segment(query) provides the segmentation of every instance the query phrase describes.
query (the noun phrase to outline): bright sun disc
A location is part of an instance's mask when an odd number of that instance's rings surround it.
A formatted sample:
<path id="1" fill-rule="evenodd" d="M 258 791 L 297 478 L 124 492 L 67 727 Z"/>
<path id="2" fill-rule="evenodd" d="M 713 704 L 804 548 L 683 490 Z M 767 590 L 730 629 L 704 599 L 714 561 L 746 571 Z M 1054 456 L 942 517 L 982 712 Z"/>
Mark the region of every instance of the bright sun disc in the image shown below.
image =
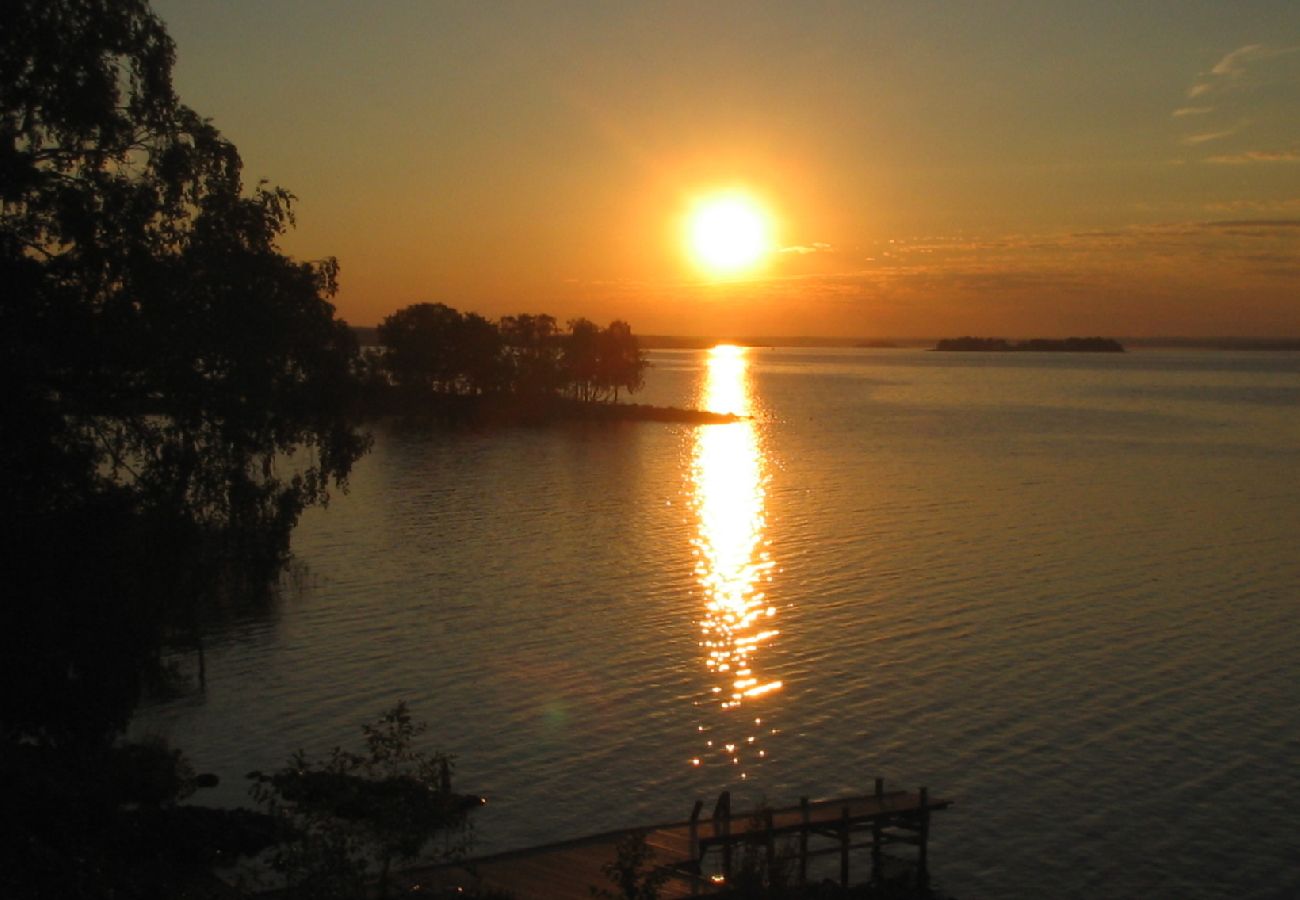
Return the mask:
<path id="1" fill-rule="evenodd" d="M 693 210 L 688 221 L 688 242 L 692 255 L 701 266 L 713 273 L 721 275 L 737 273 L 756 265 L 769 249 L 771 244 L 769 218 L 766 212 L 750 198 L 739 194 L 730 194 L 705 199 Z"/>

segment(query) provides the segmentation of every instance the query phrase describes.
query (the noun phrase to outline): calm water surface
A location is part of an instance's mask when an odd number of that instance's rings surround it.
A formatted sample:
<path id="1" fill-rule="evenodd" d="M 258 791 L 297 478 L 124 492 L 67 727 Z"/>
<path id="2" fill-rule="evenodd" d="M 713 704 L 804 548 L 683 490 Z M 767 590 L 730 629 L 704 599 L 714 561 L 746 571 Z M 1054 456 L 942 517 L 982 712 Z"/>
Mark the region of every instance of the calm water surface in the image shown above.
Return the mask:
<path id="1" fill-rule="evenodd" d="M 222 801 L 241 802 L 243 771 L 281 764 L 290 750 L 354 743 L 360 724 L 401 698 L 430 723 L 429 745 L 456 754 L 458 786 L 490 797 L 476 827 L 484 853 L 633 824 L 685 818 L 693 802 L 729 787 L 743 803 L 867 791 L 874 776 L 956 800 L 935 822 L 931 856 L 937 880 L 958 897 L 1286 897 L 1300 892 L 1300 354 L 1151 352 L 1119 356 L 939 354 L 914 351 L 752 349 L 744 352 L 658 352 L 641 400 L 747 413 L 749 421 L 706 427 L 642 424 L 447 434 L 382 426 L 347 495 L 306 515 L 294 538 L 295 574 L 271 614 L 221 626 L 209 651 L 206 692 L 143 710 L 134 728 L 170 734 L 201 766 L 223 775 Z"/>

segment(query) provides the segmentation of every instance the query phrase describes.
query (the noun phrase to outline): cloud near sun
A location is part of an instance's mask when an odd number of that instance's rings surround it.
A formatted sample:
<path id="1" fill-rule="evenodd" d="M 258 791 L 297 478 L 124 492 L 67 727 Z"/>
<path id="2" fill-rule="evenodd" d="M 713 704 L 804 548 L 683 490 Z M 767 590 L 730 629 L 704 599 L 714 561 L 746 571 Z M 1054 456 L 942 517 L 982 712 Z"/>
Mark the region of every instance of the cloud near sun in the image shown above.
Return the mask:
<path id="1" fill-rule="evenodd" d="M 1226 289 L 1206 280 L 1206 259 L 1215 258 L 1215 276 L 1232 285 L 1233 294 L 1260 304 L 1271 298 L 1279 312 L 1266 322 L 1273 333 L 1288 333 L 1300 323 L 1297 313 L 1279 303 L 1300 275 L 1295 249 L 1300 238 L 1300 219 L 1198 221 L 1105 230 L 978 239 L 955 236 L 878 243 L 878 247 L 825 255 L 836 264 L 800 275 L 775 275 L 751 281 L 729 298 L 757 315 L 764 307 L 796 304 L 814 320 L 857 315 L 885 334 L 917 334 L 915 321 L 940 321 L 948 331 L 977 328 L 1017 332 L 1108 329 L 1117 334 L 1141 334 L 1150 307 L 1165 308 L 1193 329 L 1208 330 L 1225 311 L 1197 302 L 1205 296 L 1219 296 Z M 792 249 L 790 259 L 810 258 Z"/>

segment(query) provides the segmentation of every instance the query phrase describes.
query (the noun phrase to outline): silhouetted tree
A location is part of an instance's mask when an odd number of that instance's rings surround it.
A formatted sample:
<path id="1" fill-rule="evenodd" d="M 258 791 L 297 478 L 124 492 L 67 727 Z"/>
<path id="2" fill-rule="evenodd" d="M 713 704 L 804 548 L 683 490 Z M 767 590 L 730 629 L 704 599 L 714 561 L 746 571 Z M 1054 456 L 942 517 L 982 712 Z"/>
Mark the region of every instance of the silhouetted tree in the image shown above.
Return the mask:
<path id="1" fill-rule="evenodd" d="M 618 400 L 619 390 L 626 390 L 629 394 L 638 391 L 644 384 L 644 373 L 648 363 L 628 323 L 616 319 L 601 333 L 599 358 L 600 380 L 612 389 L 614 400 Z"/>
<path id="2" fill-rule="evenodd" d="M 550 394 L 560 390 L 564 382 L 560 361 L 561 357 L 560 335 L 554 317 L 547 315 L 520 314 L 501 318 L 498 327 L 505 349 L 505 359 L 512 390 L 517 394 Z"/>
<path id="3" fill-rule="evenodd" d="M 194 586 L 209 590 L 235 562 L 273 570 L 287 551 L 288 533 L 304 506 L 325 500 L 367 445 L 343 416 L 353 384 L 356 342 L 327 299 L 336 289 L 337 264 L 295 262 L 278 251 L 277 238 L 292 221 L 290 193 L 261 184 L 245 193 L 238 152 L 212 125 L 179 101 L 171 86 L 174 45 L 144 0 L 14 0 L 6 5 L 0 44 L 0 277 L 6 293 L 0 312 L 0 370 L 5 384 L 0 493 L 6 532 L 41 537 L 9 546 L 11 572 L 25 573 L 24 604 L 7 604 L 4 633 L 24 639 L 0 664 L 7 689 L 0 716 L 5 731 L 51 726 L 52 704 L 25 704 L 24 696 L 78 695 L 98 688 L 77 644 L 86 629 L 119 628 L 85 636 L 87 645 L 122 639 L 123 653 L 142 652 L 156 642 L 160 616 L 191 606 Z M 62 635 L 68 663 L 46 664 L 52 649 L 31 644 L 30 634 Z M 76 726 L 89 731 L 119 726 L 130 703 Z M 129 699 L 131 675 L 120 671 L 120 701 Z"/>
<path id="4" fill-rule="evenodd" d="M 379 340 L 386 350 L 385 357 L 386 364 L 396 384 L 403 387 L 442 391 L 454 391 L 457 386 L 458 343 L 463 319 L 459 312 L 441 303 L 419 303 L 402 309 L 385 318 L 378 327 Z"/>
<path id="5" fill-rule="evenodd" d="M 346 421 L 357 361 L 355 339 L 327 300 L 336 289 L 337 264 L 296 262 L 281 254 L 276 239 L 292 222 L 290 193 L 264 185 L 245 191 L 239 154 L 212 125 L 180 102 L 172 88 L 173 44 L 145 0 L 8 0 L 0 29 L 0 418 L 0 560 L 7 596 L 0 613 L 0 791 L 6 796 L 0 832 L 22 838 L 0 842 L 0 892 L 8 896 L 167 896 L 123 850 L 140 822 L 124 814 L 136 801 L 122 787 L 121 750 L 110 743 L 125 725 L 148 679 L 160 676 L 166 642 L 196 639 L 199 620 L 222 597 L 264 590 L 287 553 L 289 532 L 305 505 L 325 501 L 367 445 Z M 182 782 L 173 777 L 149 803 L 163 806 Z"/>
<path id="6" fill-rule="evenodd" d="M 421 303 L 406 307 L 385 318 L 378 328 L 378 337 L 384 348 L 384 363 L 396 385 L 409 391 L 454 394 L 479 394 L 499 389 L 503 378 L 500 334 L 492 323 L 477 314 L 463 314 L 441 303 Z"/>
<path id="7" fill-rule="evenodd" d="M 621 389 L 633 393 L 644 385 L 644 369 L 648 364 L 629 325 L 618 319 L 602 330 L 585 317 L 569 321 L 569 331 L 562 339 L 562 367 L 571 394 L 577 399 L 585 401 L 604 400 L 617 400 Z"/>
<path id="8" fill-rule="evenodd" d="M 477 313 L 464 313 L 462 318 L 455 356 L 458 375 L 462 389 L 467 393 L 478 394 L 498 392 L 505 387 L 506 373 L 502 356 L 502 338 L 497 326 Z"/>
<path id="9" fill-rule="evenodd" d="M 601 398 L 600 361 L 601 339 L 599 327 L 585 317 L 568 321 L 568 332 L 562 339 L 562 364 L 569 391 L 574 398 L 583 401 L 591 401 Z"/>

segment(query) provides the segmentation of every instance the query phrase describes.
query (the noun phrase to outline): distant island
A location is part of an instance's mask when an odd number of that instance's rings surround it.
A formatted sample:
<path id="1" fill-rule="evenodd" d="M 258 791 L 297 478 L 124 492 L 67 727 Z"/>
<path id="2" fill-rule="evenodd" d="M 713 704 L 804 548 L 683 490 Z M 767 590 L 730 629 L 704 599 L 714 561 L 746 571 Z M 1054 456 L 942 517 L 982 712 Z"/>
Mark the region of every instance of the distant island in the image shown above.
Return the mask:
<path id="1" fill-rule="evenodd" d="M 1098 337 L 1054 339 L 1035 339 L 1013 342 L 1000 338 L 980 338 L 967 336 L 940 340 L 933 349 L 937 351 L 982 352 L 1064 352 L 1117 353 L 1124 352 L 1124 348 L 1119 342 L 1112 339 Z"/>

